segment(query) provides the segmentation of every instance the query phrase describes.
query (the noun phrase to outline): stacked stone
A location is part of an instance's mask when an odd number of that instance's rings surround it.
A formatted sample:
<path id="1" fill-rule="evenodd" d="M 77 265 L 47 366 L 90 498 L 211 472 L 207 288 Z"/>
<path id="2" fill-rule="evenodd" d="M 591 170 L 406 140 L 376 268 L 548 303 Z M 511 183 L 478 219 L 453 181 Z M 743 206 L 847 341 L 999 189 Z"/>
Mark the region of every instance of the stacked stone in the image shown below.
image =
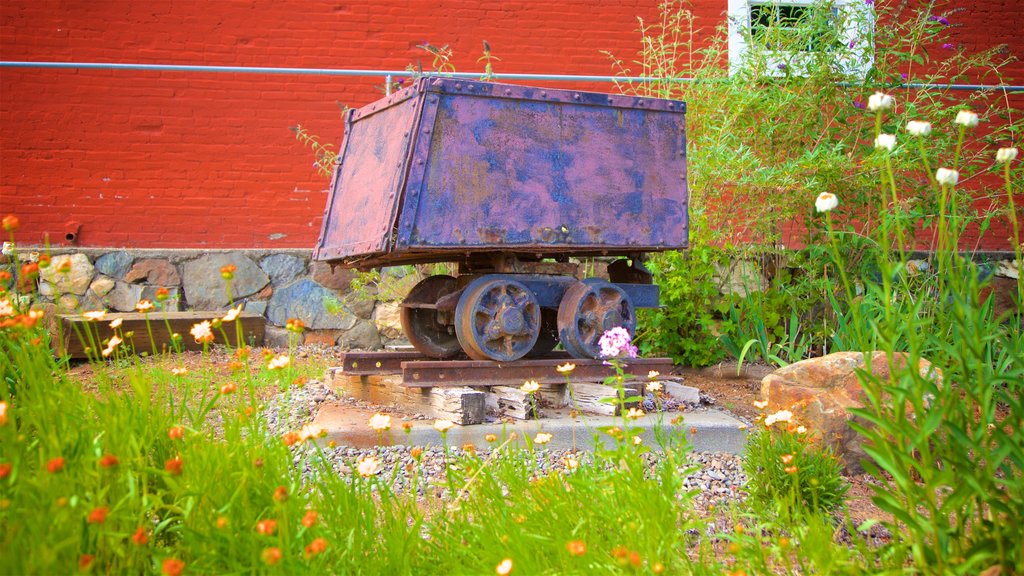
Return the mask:
<path id="1" fill-rule="evenodd" d="M 119 312 L 133 312 L 141 299 L 156 301 L 156 290 L 165 289 L 170 297 L 164 303 L 168 310 L 218 311 L 243 304 L 244 310 L 267 318 L 266 345 L 287 346 L 289 333 L 284 329 L 288 319 L 300 319 L 305 327 L 300 343 L 368 350 L 380 349 L 385 344 L 404 343 L 396 303 L 377 302 L 373 294 L 354 294 L 349 286 L 356 273 L 311 260 L 302 252 L 237 251 L 218 253 L 182 251 L 132 253 L 124 250 L 102 253 L 93 262 L 85 251 L 55 255 L 50 266 L 40 271 L 39 294 L 56 311 L 67 313 L 104 309 Z M 235 267 L 229 298 L 220 270 L 227 265 Z"/>

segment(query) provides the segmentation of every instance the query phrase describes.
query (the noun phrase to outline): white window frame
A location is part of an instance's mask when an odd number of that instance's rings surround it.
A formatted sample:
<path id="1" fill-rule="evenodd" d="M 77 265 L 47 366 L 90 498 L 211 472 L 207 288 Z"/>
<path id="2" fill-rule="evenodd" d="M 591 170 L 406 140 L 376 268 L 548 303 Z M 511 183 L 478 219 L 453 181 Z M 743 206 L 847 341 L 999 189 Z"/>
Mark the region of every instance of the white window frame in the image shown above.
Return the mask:
<path id="1" fill-rule="evenodd" d="M 832 0 L 835 9 L 843 11 L 860 11 L 860 14 L 848 13 L 851 17 L 842 19 L 846 24 L 839 34 L 842 45 L 837 60 L 837 73 L 851 80 L 862 80 L 874 64 L 874 5 L 863 0 Z M 822 0 L 728 0 L 729 58 L 730 73 L 735 73 L 746 57 L 751 39 L 751 27 L 750 16 L 752 7 L 765 5 L 784 6 L 810 6 Z M 789 74 L 801 75 L 800 54 L 782 52 L 770 55 L 763 71 L 763 75 L 780 77 Z M 789 63 L 785 70 L 778 66 L 784 63 Z"/>

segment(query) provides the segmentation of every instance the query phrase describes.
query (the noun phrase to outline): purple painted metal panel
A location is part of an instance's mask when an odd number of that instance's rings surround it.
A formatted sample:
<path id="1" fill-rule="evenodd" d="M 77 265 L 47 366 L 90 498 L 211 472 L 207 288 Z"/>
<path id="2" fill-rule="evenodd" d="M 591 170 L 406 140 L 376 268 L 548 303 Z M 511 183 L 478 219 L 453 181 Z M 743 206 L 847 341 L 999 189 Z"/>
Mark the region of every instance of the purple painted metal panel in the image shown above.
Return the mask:
<path id="1" fill-rule="evenodd" d="M 685 103 L 673 101 L 446 79 L 422 79 L 397 95 L 416 97 L 401 103 L 379 102 L 351 114 L 317 258 L 351 265 L 442 260 L 482 251 L 516 251 L 542 255 L 646 252 L 686 247 L 688 229 L 686 172 Z"/>
<path id="2" fill-rule="evenodd" d="M 390 248 L 391 229 L 394 223 L 405 177 L 411 134 L 419 104 L 414 90 L 410 89 L 396 94 L 383 101 L 350 113 L 346 120 L 345 141 L 333 178 L 330 197 L 315 255 L 316 259 L 327 260 L 386 253 Z"/>

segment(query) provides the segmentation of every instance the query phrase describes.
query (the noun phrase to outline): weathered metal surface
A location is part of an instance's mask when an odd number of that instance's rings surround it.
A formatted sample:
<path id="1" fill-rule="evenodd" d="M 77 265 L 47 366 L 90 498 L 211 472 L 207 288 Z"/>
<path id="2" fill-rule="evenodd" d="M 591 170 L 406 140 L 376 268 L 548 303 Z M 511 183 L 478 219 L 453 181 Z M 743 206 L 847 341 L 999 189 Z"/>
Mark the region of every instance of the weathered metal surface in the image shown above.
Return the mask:
<path id="1" fill-rule="evenodd" d="M 621 255 L 686 247 L 688 239 L 684 102 L 433 78 L 420 80 L 389 98 L 349 114 L 346 136 L 315 258 L 357 267 L 463 259 L 478 251 L 518 252 L 540 257 L 568 254 L 598 254 Z"/>
<path id="2" fill-rule="evenodd" d="M 474 280 L 466 289 L 460 299 L 455 312 L 455 327 L 459 342 L 468 356 L 478 360 L 514 361 L 525 356 L 532 349 L 541 332 L 541 308 L 533 291 L 510 275 L 488 275 Z"/>
<path id="3" fill-rule="evenodd" d="M 390 248 L 392 230 L 400 202 L 412 134 L 419 104 L 412 91 L 403 91 L 358 111 L 350 111 L 345 122 L 346 135 L 334 174 L 320 238 L 314 256 L 321 260 L 369 257 L 386 254 Z"/>
<path id="4" fill-rule="evenodd" d="M 521 386 L 525 380 L 536 380 L 541 384 L 552 384 L 565 383 L 566 376 L 557 372 L 556 367 L 565 360 L 551 359 L 527 359 L 509 363 L 503 363 L 487 361 L 410 361 L 402 363 L 403 387 L 487 386 Z M 605 378 L 615 374 L 615 370 L 600 360 L 582 359 L 572 359 L 576 367 L 570 376 L 573 381 L 601 382 Z M 630 378 L 645 378 L 652 369 L 668 375 L 674 367 L 671 358 L 629 359 L 625 372 Z"/>
<path id="5" fill-rule="evenodd" d="M 354 376 L 393 374 L 402 373 L 402 363 L 409 361 L 423 360 L 425 358 L 420 352 L 367 352 L 352 351 L 340 353 L 339 357 L 341 363 L 340 369 L 344 374 Z"/>
<path id="6" fill-rule="evenodd" d="M 636 324 L 635 308 L 627 294 L 615 285 L 599 279 L 592 278 L 575 284 L 568 289 L 559 306 L 557 320 L 560 341 L 571 355 L 578 358 L 598 358 L 600 351 L 599 340 L 604 333 L 612 328 L 623 327 L 632 335 Z"/>
<path id="7" fill-rule="evenodd" d="M 415 285 L 401 305 L 400 319 L 404 333 L 414 347 L 428 356 L 441 359 L 453 357 L 463 351 L 453 327 L 453 311 L 439 310 L 437 303 L 439 299 L 457 290 L 457 279 L 446 275 L 435 275 L 424 279 Z"/>

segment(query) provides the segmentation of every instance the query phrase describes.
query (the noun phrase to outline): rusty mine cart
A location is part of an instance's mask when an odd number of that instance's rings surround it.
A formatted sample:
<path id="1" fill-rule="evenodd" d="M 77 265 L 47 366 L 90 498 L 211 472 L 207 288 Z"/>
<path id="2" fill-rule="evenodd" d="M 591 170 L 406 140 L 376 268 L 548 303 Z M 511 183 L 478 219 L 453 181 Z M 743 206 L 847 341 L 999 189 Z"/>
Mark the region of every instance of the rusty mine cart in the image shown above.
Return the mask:
<path id="1" fill-rule="evenodd" d="M 659 307 L 659 289 L 642 263 L 645 253 L 685 248 L 688 241 L 685 102 L 428 77 L 368 106 L 346 113 L 344 140 L 334 173 L 322 229 L 313 258 L 360 270 L 395 265 L 447 262 L 457 264 L 458 275 L 431 275 L 415 286 L 400 306 L 404 332 L 416 350 L 429 357 L 445 360 L 464 352 L 472 359 L 507 362 L 551 352 L 559 342 L 575 358 L 598 358 L 600 335 L 618 325 L 634 333 L 637 308 Z M 578 279 L 580 266 L 569 258 L 622 257 L 608 265 L 608 279 Z"/>

